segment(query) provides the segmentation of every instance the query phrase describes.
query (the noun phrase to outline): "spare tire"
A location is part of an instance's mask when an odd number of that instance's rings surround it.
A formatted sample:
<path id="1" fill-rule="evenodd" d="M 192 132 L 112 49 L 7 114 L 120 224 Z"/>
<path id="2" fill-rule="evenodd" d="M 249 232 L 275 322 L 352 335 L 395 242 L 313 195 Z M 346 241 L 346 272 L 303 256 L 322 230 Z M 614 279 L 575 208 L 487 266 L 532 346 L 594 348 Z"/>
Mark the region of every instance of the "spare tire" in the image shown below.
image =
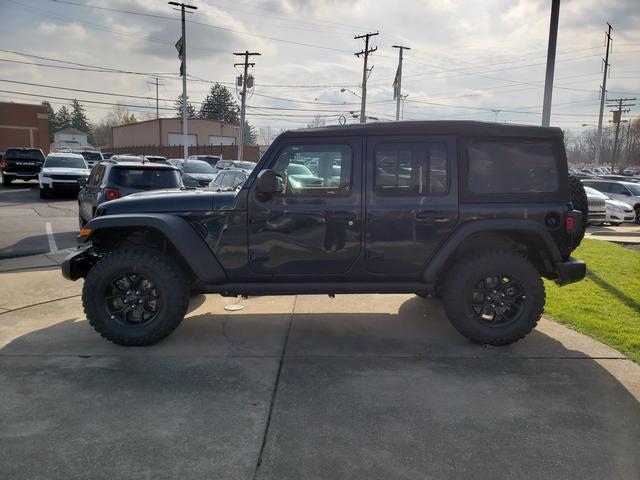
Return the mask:
<path id="1" fill-rule="evenodd" d="M 575 250 L 580 244 L 584 236 L 588 218 L 589 209 L 587 196 L 583 185 L 577 177 L 570 175 L 569 179 L 572 208 L 581 212 L 582 212 L 582 219 L 576 227 L 574 231 L 571 251 Z"/>

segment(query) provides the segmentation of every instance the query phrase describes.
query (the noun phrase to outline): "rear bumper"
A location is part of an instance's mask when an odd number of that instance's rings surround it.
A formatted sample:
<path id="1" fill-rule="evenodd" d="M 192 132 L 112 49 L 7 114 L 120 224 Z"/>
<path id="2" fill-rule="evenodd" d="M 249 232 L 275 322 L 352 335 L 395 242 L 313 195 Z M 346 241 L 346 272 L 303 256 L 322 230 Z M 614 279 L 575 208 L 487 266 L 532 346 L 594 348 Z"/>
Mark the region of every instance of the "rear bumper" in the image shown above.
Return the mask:
<path id="1" fill-rule="evenodd" d="M 565 285 L 581 281 L 586 277 L 586 263 L 570 257 L 568 260 L 556 263 L 556 267 L 557 277 L 554 281 L 559 285 Z"/>

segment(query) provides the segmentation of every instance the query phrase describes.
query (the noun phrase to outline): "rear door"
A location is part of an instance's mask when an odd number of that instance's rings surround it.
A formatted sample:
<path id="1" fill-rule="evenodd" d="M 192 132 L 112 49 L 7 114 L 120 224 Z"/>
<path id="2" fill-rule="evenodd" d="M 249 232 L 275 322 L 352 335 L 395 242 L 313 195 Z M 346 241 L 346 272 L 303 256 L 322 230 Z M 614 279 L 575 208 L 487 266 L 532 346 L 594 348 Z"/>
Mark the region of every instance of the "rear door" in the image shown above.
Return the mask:
<path id="1" fill-rule="evenodd" d="M 421 272 L 429 258 L 452 231 L 458 219 L 457 183 L 451 179 L 457 178 L 457 156 L 455 136 L 415 136 L 395 137 L 368 137 L 367 145 L 365 248 L 367 270 L 374 273 L 404 275 L 412 278 Z"/>

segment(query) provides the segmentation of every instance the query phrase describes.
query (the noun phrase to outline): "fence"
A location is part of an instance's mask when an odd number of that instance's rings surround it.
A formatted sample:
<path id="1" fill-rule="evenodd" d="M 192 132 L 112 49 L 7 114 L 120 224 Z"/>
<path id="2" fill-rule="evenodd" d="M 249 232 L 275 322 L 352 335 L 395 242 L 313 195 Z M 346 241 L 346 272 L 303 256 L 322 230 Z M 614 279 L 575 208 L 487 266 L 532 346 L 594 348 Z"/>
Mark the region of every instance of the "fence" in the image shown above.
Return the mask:
<path id="1" fill-rule="evenodd" d="M 148 155 L 159 155 L 168 158 L 183 158 L 183 146 L 163 146 L 141 145 L 139 146 L 115 147 L 109 149 L 112 153 L 119 154 Z M 238 146 L 234 145 L 225 145 L 221 146 L 211 145 L 197 145 L 193 146 L 189 146 L 189 155 L 222 155 L 222 159 L 237 159 L 238 155 Z M 249 161 L 256 161 L 260 159 L 259 150 L 258 146 L 252 145 L 245 145 L 243 151 L 243 159 Z"/>

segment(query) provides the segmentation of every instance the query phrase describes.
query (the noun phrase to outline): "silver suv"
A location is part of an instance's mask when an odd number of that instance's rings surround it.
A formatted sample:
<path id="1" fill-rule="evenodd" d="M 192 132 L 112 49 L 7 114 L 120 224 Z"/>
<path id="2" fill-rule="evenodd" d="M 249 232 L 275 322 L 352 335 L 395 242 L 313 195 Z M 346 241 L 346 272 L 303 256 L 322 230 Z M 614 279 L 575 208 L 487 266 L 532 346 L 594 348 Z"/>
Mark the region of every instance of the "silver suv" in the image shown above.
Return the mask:
<path id="1" fill-rule="evenodd" d="M 625 202 L 633 207 L 636 215 L 635 222 L 640 224 L 640 184 L 638 183 L 612 180 L 586 179 L 581 182 L 585 185 L 604 193 L 611 198 Z"/>

